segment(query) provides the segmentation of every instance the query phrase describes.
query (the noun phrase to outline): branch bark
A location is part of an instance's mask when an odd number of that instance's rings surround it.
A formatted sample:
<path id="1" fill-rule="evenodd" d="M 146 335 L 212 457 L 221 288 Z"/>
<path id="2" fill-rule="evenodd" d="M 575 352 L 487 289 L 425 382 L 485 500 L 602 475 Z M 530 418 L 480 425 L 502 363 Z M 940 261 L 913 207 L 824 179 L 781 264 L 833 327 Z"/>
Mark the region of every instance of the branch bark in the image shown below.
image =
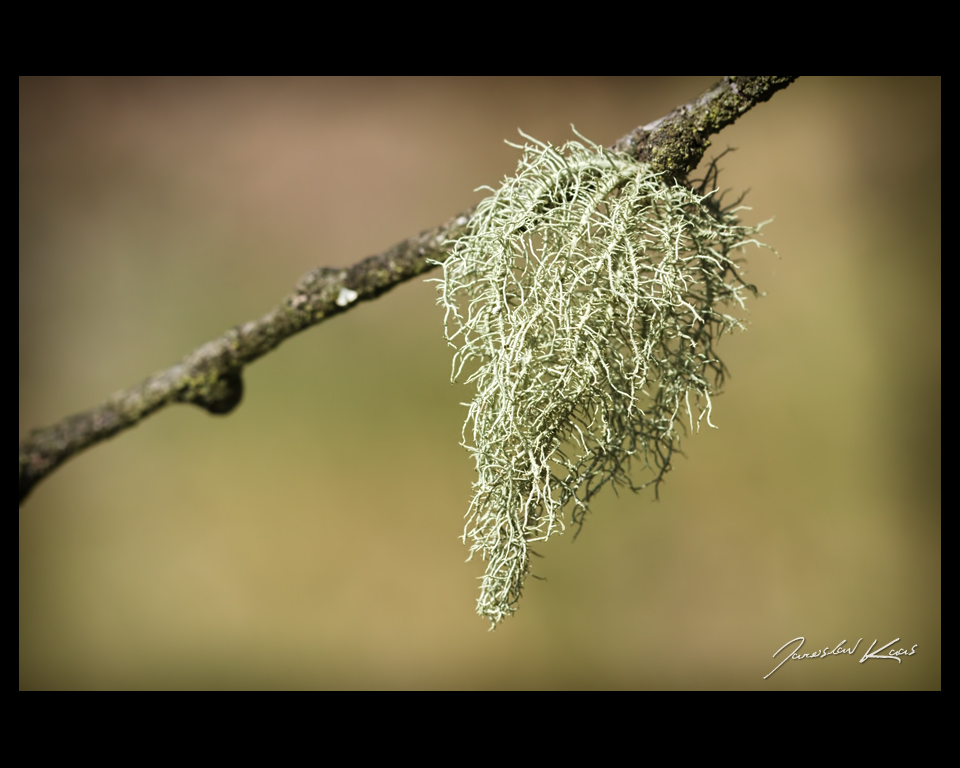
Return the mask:
<path id="1" fill-rule="evenodd" d="M 297 333 L 382 294 L 401 283 L 425 273 L 448 256 L 448 242 L 465 233 L 474 212 L 470 208 L 441 225 L 397 244 L 388 250 L 343 269 L 320 267 L 303 276 L 287 299 L 262 317 L 231 329 L 218 338 L 198 348 L 173 367 L 153 375 L 135 387 L 116 393 L 98 406 L 31 433 L 19 444 L 19 499 L 21 504 L 36 484 L 65 461 L 89 447 L 128 428 L 170 403 L 190 403 L 217 415 L 228 414 L 241 402 L 243 391 L 242 369 Z M 613 150 L 626 152 L 681 181 L 699 163 L 710 144 L 709 138 L 757 104 L 765 101 L 796 78 L 789 76 L 775 77 L 728 77 L 663 118 L 634 130 L 611 145 Z"/>

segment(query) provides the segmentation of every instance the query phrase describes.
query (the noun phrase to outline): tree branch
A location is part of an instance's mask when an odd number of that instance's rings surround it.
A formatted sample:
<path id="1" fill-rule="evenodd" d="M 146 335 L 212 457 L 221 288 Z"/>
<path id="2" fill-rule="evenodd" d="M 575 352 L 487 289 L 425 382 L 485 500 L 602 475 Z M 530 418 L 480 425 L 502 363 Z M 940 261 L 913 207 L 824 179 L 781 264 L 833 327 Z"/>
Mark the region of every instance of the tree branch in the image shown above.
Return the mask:
<path id="1" fill-rule="evenodd" d="M 170 403 L 192 403 L 214 414 L 228 414 L 240 403 L 243 392 L 242 369 L 273 349 L 289 337 L 426 272 L 448 256 L 447 243 L 465 233 L 474 211 L 469 209 L 440 226 L 398 243 L 388 250 L 345 269 L 318 268 L 306 274 L 281 304 L 257 320 L 237 326 L 192 352 L 179 363 L 146 379 L 136 387 L 116 393 L 98 407 L 69 417 L 52 426 L 32 431 L 19 445 L 19 499 L 21 504 L 36 484 L 66 460 L 89 447 L 136 424 L 149 415 Z M 617 141 L 610 149 L 627 153 L 680 180 L 698 164 L 710 143 L 708 138 L 791 82 L 795 77 L 728 77 L 661 119 L 636 129 Z"/>

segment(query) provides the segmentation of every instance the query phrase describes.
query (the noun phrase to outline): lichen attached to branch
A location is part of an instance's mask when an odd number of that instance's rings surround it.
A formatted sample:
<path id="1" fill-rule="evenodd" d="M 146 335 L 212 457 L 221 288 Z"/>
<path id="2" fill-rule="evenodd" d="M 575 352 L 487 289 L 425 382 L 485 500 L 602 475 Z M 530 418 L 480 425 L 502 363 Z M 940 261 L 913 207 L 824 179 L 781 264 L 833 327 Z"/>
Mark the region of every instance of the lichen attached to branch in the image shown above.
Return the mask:
<path id="1" fill-rule="evenodd" d="M 112 397 L 100 405 L 44 428 L 33 430 L 19 445 L 19 501 L 21 505 L 37 484 L 67 460 L 103 440 L 133 426 L 147 416 L 172 403 L 192 403 L 214 414 L 224 415 L 237 408 L 243 392 L 242 371 L 245 366 L 277 347 L 286 338 L 376 297 L 440 264 L 474 215 L 472 208 L 452 218 L 445 224 L 404 240 L 382 253 L 363 260 L 346 269 L 316 268 L 299 281 L 294 294 L 258 320 L 248 322 L 201 346 L 177 364 Z M 728 76 L 695 99 L 657 121 L 637 128 L 618 140 L 613 148 L 645 163 L 663 179 L 680 179 L 699 162 L 710 143 L 709 137 L 790 83 L 794 76 Z"/>
<path id="2" fill-rule="evenodd" d="M 464 443 L 475 458 L 478 475 L 463 538 L 487 563 L 476 610 L 495 624 L 514 611 L 530 566 L 531 547 L 564 530 L 566 509 L 574 526 L 581 526 L 591 498 L 607 483 L 638 489 L 661 482 L 679 445 L 678 422 L 693 429 L 710 420 L 711 397 L 722 383 L 724 368 L 713 347 L 721 334 L 742 325 L 726 308 L 743 306 L 744 294 L 756 291 L 742 280 L 732 253 L 754 240 L 757 229 L 740 225 L 733 210 L 722 209 L 711 193 L 701 194 L 665 178 L 628 155 L 573 141 L 559 149 L 529 138 L 518 171 L 479 205 L 466 235 L 454 241 L 439 285 L 448 341 L 455 347 L 453 375 L 477 386 L 464 427 Z M 629 473 L 636 462 L 649 475 L 637 485 Z"/>

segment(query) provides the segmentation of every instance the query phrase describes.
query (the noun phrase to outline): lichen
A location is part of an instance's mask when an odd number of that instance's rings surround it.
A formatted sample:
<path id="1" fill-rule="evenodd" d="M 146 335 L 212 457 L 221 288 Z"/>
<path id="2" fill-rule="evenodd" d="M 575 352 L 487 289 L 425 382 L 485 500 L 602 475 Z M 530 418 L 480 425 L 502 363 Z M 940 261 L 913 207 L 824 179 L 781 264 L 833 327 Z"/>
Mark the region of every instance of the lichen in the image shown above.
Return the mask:
<path id="1" fill-rule="evenodd" d="M 467 233 L 454 241 L 439 284 L 448 340 L 455 349 L 452 379 L 464 378 L 477 388 L 463 429 L 464 444 L 475 458 L 478 475 L 463 538 L 487 562 L 476 610 L 494 625 L 515 610 L 530 566 L 531 547 L 565 530 L 567 509 L 573 526 L 581 526 L 593 496 L 607 483 L 638 489 L 661 482 L 679 445 L 678 423 L 681 419 L 693 429 L 710 420 L 711 398 L 722 383 L 724 368 L 713 348 L 719 335 L 742 325 L 726 308 L 743 306 L 744 294 L 755 289 L 743 282 L 732 252 L 751 242 L 757 230 L 738 223 L 735 207 L 724 210 L 711 193 L 670 182 L 627 155 L 605 150 L 581 136 L 559 149 L 528 138 L 516 175 L 508 178 L 478 206 Z M 635 484 L 630 469 L 637 463 L 649 477 Z"/>

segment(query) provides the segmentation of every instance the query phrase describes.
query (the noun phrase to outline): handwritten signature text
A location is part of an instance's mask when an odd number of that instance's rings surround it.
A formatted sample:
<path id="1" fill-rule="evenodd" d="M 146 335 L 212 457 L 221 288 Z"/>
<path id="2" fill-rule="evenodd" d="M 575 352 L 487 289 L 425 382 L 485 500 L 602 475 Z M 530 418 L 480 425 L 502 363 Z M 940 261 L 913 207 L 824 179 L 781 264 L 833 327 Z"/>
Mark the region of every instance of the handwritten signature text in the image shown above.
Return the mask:
<path id="1" fill-rule="evenodd" d="M 829 646 L 807 653 L 799 653 L 805 642 L 805 638 L 801 636 L 786 643 L 773 654 L 773 659 L 790 646 L 796 643 L 796 645 L 764 679 L 768 678 L 788 661 L 818 658 L 825 658 L 831 656 L 854 655 L 863 638 L 860 638 L 853 647 L 844 647 L 847 642 L 846 638 L 831 649 Z M 915 644 L 908 650 L 902 648 L 882 653 L 900 640 L 899 636 L 875 651 L 873 651 L 878 641 L 875 639 L 858 663 L 862 664 L 870 659 L 892 659 L 901 663 L 901 656 L 913 656 L 919 644 Z"/>

